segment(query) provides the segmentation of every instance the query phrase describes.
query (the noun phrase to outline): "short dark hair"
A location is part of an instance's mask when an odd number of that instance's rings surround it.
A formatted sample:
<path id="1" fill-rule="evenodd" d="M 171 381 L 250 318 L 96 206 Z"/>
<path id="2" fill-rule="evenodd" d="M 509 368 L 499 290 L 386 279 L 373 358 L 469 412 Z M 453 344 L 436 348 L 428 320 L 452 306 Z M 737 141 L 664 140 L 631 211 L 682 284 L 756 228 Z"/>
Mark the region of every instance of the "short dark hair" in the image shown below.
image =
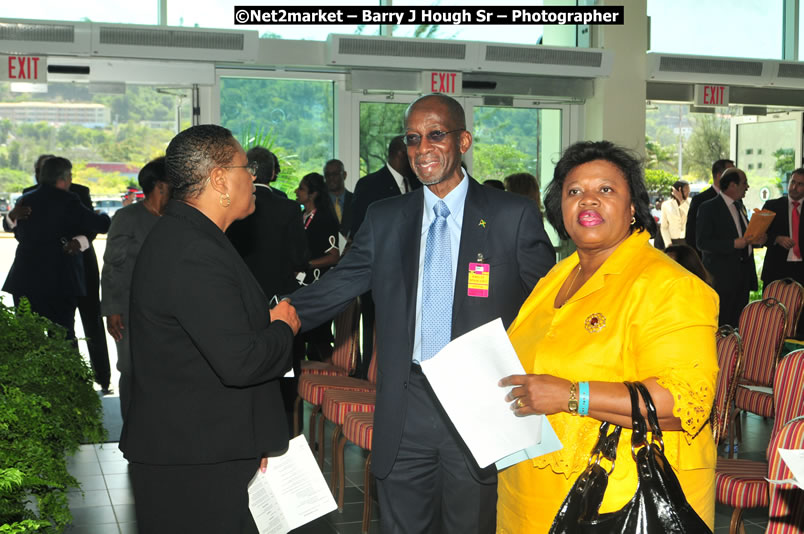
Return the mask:
<path id="1" fill-rule="evenodd" d="M 159 182 L 168 182 L 166 175 L 165 157 L 161 156 L 147 163 L 140 171 L 138 175 L 138 182 L 143 193 L 147 196 L 153 191 L 158 181 Z"/>
<path id="2" fill-rule="evenodd" d="M 692 248 L 685 244 L 668 245 L 665 249 L 665 253 L 686 269 L 697 276 L 712 287 L 713 281 L 711 274 L 706 269 L 701 261 L 697 252 Z"/>
<path id="3" fill-rule="evenodd" d="M 792 171 L 791 175 L 795 174 L 799 174 L 800 175 L 804 174 L 804 167 L 800 167 Z"/>
<path id="4" fill-rule="evenodd" d="M 713 163 L 712 168 L 712 178 L 714 179 L 718 174 L 722 174 L 726 169 L 729 164 L 733 166 L 735 162 L 729 159 L 719 159 Z"/>
<path id="5" fill-rule="evenodd" d="M 719 182 L 719 187 L 721 191 L 725 191 L 731 183 L 739 183 L 742 171 L 735 167 L 731 167 L 733 168 L 726 169 L 721 176 Z"/>
<path id="6" fill-rule="evenodd" d="M 72 166 L 71 162 L 67 159 L 62 157 L 54 156 L 45 160 L 42 165 L 40 171 L 40 183 L 48 185 L 55 186 L 59 180 L 66 179 L 66 176 L 71 172 Z"/>
<path id="7" fill-rule="evenodd" d="M 315 172 L 306 174 L 302 179 L 301 182 L 305 183 L 310 194 L 314 193 L 318 193 L 314 202 L 316 210 L 324 211 L 332 214 L 333 218 L 335 216 L 329 196 L 329 192 L 322 174 Z"/>
<path id="8" fill-rule="evenodd" d="M 547 219 L 563 239 L 570 239 L 563 222 L 562 205 L 562 188 L 567 176 L 573 169 L 583 164 L 597 160 L 604 160 L 616 166 L 623 174 L 628 185 L 635 218 L 634 229 L 648 231 L 651 235 L 655 235 L 657 228 L 650 210 L 650 203 L 643 172 L 641 158 L 631 151 L 607 141 L 586 141 L 576 143 L 567 148 L 555 167 L 553 179 L 546 189 L 544 200 Z"/>
<path id="9" fill-rule="evenodd" d="M 34 164 L 35 179 L 38 184 L 39 182 L 42 164 L 49 158 L 56 157 L 52 154 L 41 154 L 36 160 Z"/>
<path id="10" fill-rule="evenodd" d="M 488 179 L 483 182 L 483 185 L 504 191 L 505 191 L 505 187 L 502 181 L 497 179 Z"/>
<path id="11" fill-rule="evenodd" d="M 177 134 L 170 142 L 166 150 L 166 174 L 172 190 L 173 197 L 180 200 L 198 196 L 205 186 L 204 182 L 209 176 L 213 168 L 230 164 L 235 155 L 237 143 L 230 130 L 220 126 L 211 124 L 193 126 Z"/>
<path id="12" fill-rule="evenodd" d="M 274 162 L 274 173 L 277 177 L 281 172 L 281 169 L 279 160 L 275 153 L 272 152 L 271 154 L 273 158 Z"/>
<path id="13" fill-rule="evenodd" d="M 255 181 L 256 183 L 269 184 L 273 178 L 274 168 L 274 155 L 267 148 L 260 146 L 255 146 L 248 150 L 246 154 L 249 162 L 257 162 L 258 166 Z"/>
<path id="14" fill-rule="evenodd" d="M 345 166 L 343 162 L 341 160 L 337 159 L 329 159 L 324 165 L 323 169 L 326 170 L 327 167 L 332 166 L 337 166 L 340 170 L 341 174 L 345 172 Z"/>
<path id="15" fill-rule="evenodd" d="M 542 204 L 539 186 L 537 178 L 529 173 L 524 172 L 507 175 L 504 179 L 505 190 L 517 194 L 528 197 L 536 203 L 540 211 L 542 210 Z"/>

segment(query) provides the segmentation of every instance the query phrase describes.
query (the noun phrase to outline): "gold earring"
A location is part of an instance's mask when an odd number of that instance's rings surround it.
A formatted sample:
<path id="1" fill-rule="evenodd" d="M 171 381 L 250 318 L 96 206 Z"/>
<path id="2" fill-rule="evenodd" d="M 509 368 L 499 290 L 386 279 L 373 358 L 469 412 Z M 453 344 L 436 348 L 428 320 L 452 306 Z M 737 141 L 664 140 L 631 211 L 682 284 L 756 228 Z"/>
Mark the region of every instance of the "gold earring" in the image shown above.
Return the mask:
<path id="1" fill-rule="evenodd" d="M 228 208 L 231 204 L 231 198 L 228 192 L 224 194 L 220 194 L 219 198 L 219 202 L 220 206 L 224 208 Z"/>
<path id="2" fill-rule="evenodd" d="M 635 217 L 633 215 L 630 222 L 631 227 L 632 226 L 634 226 L 636 221 Z"/>

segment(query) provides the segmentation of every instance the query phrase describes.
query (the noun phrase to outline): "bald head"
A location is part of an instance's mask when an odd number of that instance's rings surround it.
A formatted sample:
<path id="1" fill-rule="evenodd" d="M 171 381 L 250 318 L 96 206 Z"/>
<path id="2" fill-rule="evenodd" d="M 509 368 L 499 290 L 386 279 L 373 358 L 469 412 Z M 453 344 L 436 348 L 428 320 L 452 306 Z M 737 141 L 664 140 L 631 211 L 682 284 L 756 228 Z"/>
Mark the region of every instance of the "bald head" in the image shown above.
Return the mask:
<path id="1" fill-rule="evenodd" d="M 465 112 L 461 105 L 453 98 L 439 93 L 435 93 L 422 96 L 409 105 L 405 113 L 406 123 L 411 113 L 415 109 L 431 106 L 441 108 L 443 112 L 442 117 L 447 120 L 450 124 L 451 129 L 465 129 L 466 125 L 465 118 Z"/>

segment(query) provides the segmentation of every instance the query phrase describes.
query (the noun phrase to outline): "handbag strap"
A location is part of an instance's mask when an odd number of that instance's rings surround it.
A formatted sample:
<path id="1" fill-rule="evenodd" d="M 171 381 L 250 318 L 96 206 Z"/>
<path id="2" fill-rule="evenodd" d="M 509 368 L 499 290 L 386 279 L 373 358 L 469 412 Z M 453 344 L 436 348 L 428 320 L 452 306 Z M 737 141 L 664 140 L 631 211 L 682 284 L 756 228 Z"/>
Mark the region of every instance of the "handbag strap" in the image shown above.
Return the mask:
<path id="1" fill-rule="evenodd" d="M 631 442 L 632 454 L 635 454 L 635 449 L 647 444 L 647 429 L 644 417 L 642 416 L 639 403 L 639 394 L 634 383 L 626 381 L 624 383 L 628 390 L 630 395 L 632 412 L 632 431 Z"/>
<path id="2" fill-rule="evenodd" d="M 659 442 L 663 451 L 664 447 L 662 436 L 662 432 L 659 424 L 657 411 L 647 388 L 642 382 L 634 382 L 634 385 L 641 395 L 646 406 L 648 424 L 650 424 L 652 436 L 651 441 L 652 444 Z"/>

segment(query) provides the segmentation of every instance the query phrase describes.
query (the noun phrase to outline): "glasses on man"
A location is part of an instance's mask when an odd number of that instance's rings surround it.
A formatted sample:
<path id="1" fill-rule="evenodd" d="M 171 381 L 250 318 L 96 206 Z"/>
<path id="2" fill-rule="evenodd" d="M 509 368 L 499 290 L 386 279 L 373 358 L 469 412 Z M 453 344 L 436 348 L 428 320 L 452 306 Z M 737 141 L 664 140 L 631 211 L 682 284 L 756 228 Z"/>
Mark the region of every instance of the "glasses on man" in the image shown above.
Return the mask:
<path id="1" fill-rule="evenodd" d="M 253 161 L 243 166 L 224 166 L 221 168 L 243 168 L 247 170 L 251 175 L 256 177 L 257 172 L 259 167 L 258 161 Z"/>
<path id="2" fill-rule="evenodd" d="M 466 130 L 462 128 L 449 131 L 434 130 L 424 135 L 426 136 L 429 142 L 434 143 L 438 143 L 444 140 L 448 134 L 449 134 Z M 404 142 L 408 147 L 417 146 L 421 143 L 422 137 L 423 136 L 413 133 L 403 135 Z"/>

